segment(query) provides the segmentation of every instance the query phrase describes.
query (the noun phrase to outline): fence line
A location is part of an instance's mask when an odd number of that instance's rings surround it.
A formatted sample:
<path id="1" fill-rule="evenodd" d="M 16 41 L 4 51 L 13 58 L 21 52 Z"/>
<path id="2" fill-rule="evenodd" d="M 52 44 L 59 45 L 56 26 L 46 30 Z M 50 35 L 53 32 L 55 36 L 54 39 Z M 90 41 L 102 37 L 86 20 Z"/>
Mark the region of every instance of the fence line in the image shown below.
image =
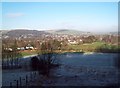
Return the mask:
<path id="1" fill-rule="evenodd" d="M 10 85 L 9 86 L 12 88 L 13 87 L 16 86 L 17 88 L 21 88 L 22 86 L 26 86 L 27 87 L 27 86 L 35 85 L 36 84 L 37 85 L 37 83 L 35 83 L 36 82 L 39 80 L 37 78 L 38 77 L 39 73 L 36 71 L 35 72 L 31 72 L 32 73 L 27 74 L 23 77 L 20 76 L 18 79 L 16 79 L 14 81 L 10 82 Z M 34 83 L 33 83 L 34 82 Z"/>
<path id="2" fill-rule="evenodd" d="M 8 53 L 2 53 L 2 69 L 9 69 L 13 68 L 11 69 L 16 68 L 20 68 L 21 67 L 19 63 L 19 59 L 22 57 L 19 53 L 15 52 L 12 52 Z"/>

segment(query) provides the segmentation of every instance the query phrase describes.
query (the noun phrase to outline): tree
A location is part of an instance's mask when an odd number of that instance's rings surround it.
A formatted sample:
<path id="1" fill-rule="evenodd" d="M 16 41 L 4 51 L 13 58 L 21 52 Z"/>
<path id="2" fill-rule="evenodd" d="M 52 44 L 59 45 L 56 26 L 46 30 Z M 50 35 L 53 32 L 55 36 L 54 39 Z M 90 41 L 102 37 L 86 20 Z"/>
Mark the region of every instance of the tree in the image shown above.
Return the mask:
<path id="1" fill-rule="evenodd" d="M 61 46 L 60 45 L 58 41 L 56 40 L 48 40 L 50 41 L 43 42 L 41 45 L 41 49 L 40 52 L 42 53 L 39 53 L 39 68 L 41 69 L 39 69 L 42 73 L 47 75 L 48 76 L 50 69 L 54 67 L 59 66 L 58 62 L 56 61 L 59 61 L 55 58 L 57 54 L 56 54 L 55 50 L 59 49 L 57 48 Z"/>
<path id="2" fill-rule="evenodd" d="M 54 51 L 58 50 L 58 49 L 60 46 L 59 42 L 55 40 L 50 40 L 41 44 L 41 53 L 43 57 L 40 58 L 46 60 L 47 63 L 45 63 L 49 66 L 53 65 L 54 64 L 54 60 L 56 60 L 52 57 L 54 57 L 56 52 Z"/>
<path id="3" fill-rule="evenodd" d="M 38 57 L 34 56 L 36 57 L 32 57 L 31 60 L 31 64 L 32 70 L 38 70 L 40 62 L 39 61 Z"/>
<path id="4" fill-rule="evenodd" d="M 17 51 L 17 40 L 14 40 L 14 41 L 11 40 L 11 42 L 13 42 L 12 45 L 9 45 L 9 42 L 8 43 L 7 42 L 5 42 L 5 39 L 2 45 L 3 47 L 2 47 L 2 61 L 3 63 L 2 64 L 3 64 L 3 68 L 9 69 L 9 67 L 12 67 L 12 68 L 15 67 L 15 68 L 19 68 L 20 66 L 19 66 L 19 61 L 18 58 L 22 57 L 21 53 Z M 12 51 L 9 50 L 10 47 L 12 49 Z M 7 64 L 4 64 L 4 62 L 7 62 Z M 15 66 L 14 66 L 15 63 Z M 9 45 L 9 46 L 8 45 Z M 11 64 L 11 65 L 10 65 Z"/>

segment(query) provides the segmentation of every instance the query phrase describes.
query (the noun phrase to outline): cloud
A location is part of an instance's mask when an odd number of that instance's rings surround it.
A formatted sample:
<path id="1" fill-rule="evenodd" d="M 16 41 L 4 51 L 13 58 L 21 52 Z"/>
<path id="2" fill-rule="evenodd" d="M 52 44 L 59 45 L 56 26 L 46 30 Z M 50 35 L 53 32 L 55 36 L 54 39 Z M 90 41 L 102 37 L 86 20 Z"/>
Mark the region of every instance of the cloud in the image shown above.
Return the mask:
<path id="1" fill-rule="evenodd" d="M 15 17 L 19 17 L 24 16 L 24 13 L 7 13 L 7 15 L 6 13 L 7 17 L 14 18 Z"/>

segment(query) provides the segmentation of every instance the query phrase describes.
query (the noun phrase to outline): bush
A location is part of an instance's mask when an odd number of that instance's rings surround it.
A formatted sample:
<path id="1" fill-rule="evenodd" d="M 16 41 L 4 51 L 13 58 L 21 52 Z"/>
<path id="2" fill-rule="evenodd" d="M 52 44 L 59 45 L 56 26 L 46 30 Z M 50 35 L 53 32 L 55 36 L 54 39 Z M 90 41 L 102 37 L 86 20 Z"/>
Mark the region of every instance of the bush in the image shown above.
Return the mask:
<path id="1" fill-rule="evenodd" d="M 40 61 L 39 61 L 38 57 L 34 56 L 36 57 L 32 57 L 31 60 L 31 64 L 32 70 L 38 70 L 39 68 Z"/>
<path id="2" fill-rule="evenodd" d="M 37 57 L 36 56 L 31 58 L 31 64 L 32 70 L 35 70 L 40 71 L 38 72 L 44 75 L 49 76 L 50 69 L 56 67 L 60 66 L 59 65 L 58 63 L 55 63 L 55 58 L 49 58 L 51 59 L 47 58 L 50 57 L 48 56 L 52 54 L 46 54 L 39 56 L 39 58 Z"/>

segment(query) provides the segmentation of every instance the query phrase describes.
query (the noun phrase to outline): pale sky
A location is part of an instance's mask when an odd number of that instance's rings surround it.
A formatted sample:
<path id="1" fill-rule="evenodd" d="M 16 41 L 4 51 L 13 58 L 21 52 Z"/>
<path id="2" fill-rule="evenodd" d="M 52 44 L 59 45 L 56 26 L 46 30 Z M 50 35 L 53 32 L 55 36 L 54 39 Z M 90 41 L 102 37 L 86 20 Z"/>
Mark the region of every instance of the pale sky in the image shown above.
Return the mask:
<path id="1" fill-rule="evenodd" d="M 39 30 L 58 29 L 74 29 L 82 31 L 97 32 L 102 32 L 117 31 L 118 29 L 118 3 L 116 2 L 15 2 L 3 2 L 2 5 L 2 29 L 18 29 L 25 28 L 33 30 Z"/>

